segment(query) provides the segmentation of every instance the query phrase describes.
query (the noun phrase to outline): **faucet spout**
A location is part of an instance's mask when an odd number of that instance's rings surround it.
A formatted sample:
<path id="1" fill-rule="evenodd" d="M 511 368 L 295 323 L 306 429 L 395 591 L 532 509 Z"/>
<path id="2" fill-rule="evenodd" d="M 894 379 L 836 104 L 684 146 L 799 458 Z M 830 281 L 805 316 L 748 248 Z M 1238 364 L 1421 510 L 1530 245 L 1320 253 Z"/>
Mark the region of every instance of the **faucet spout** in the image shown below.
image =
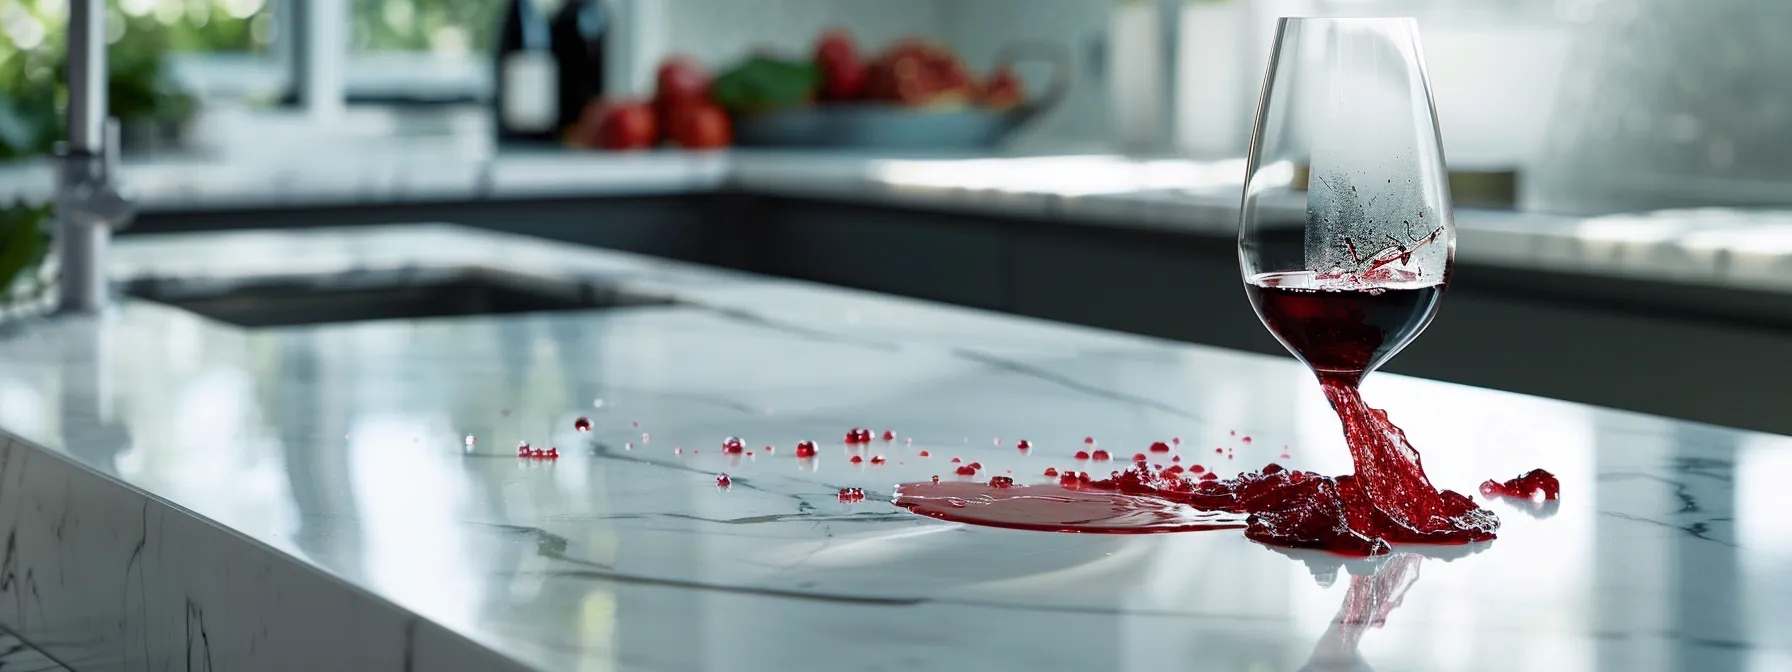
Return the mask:
<path id="1" fill-rule="evenodd" d="M 69 4 L 69 31 L 67 43 L 68 141 L 57 146 L 56 243 L 60 261 L 61 273 L 58 311 L 65 313 L 90 313 L 102 310 L 109 302 L 105 260 L 112 230 L 127 226 L 135 212 L 131 197 L 115 183 L 119 164 L 120 132 L 118 121 L 108 117 L 108 75 L 104 29 L 104 0 L 72 0 Z"/>

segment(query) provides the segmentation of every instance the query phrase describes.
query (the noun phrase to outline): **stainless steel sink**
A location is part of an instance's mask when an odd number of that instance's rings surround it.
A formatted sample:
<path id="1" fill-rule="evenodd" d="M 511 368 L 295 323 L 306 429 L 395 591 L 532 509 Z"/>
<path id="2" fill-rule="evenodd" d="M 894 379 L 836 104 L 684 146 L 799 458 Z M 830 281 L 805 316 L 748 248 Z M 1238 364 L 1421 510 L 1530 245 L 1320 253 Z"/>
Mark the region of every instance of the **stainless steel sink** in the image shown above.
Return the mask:
<path id="1" fill-rule="evenodd" d="M 245 327 L 274 327 L 401 319 L 584 310 L 673 304 L 672 298 L 623 289 L 612 283 L 576 278 L 554 278 L 477 268 L 404 269 L 319 275 L 272 275 L 221 279 L 147 278 L 126 282 L 120 289 L 128 295 L 181 308 L 213 319 Z"/>

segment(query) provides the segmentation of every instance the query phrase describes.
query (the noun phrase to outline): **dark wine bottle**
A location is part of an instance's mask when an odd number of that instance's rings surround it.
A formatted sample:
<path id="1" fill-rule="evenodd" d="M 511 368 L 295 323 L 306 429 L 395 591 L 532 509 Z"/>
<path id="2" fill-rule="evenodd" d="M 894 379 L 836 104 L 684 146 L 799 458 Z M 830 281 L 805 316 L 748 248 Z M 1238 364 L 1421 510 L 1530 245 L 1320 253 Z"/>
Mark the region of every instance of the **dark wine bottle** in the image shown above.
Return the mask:
<path id="1" fill-rule="evenodd" d="M 587 102 L 605 94 L 605 63 L 607 38 L 611 18 L 601 0 L 567 0 L 553 20 L 551 28 L 553 51 L 559 70 L 559 126 L 564 129 L 577 122 Z"/>
<path id="2" fill-rule="evenodd" d="M 557 99 L 560 81 L 548 22 L 533 0 L 510 0 L 504 14 L 504 21 L 494 53 L 494 80 L 493 112 L 497 139 L 500 144 L 535 144 L 557 141 L 560 106 Z"/>

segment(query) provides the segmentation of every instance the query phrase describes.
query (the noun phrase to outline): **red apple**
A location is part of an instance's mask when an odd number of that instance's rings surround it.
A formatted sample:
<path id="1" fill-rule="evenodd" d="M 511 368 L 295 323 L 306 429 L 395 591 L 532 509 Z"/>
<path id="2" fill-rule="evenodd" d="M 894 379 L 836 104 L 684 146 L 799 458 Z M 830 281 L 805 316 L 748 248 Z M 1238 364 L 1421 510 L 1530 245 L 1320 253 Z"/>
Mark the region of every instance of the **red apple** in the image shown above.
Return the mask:
<path id="1" fill-rule="evenodd" d="M 1025 98 L 1025 90 L 1022 82 L 1012 69 L 1005 66 L 998 68 L 990 75 L 981 92 L 981 104 L 992 109 L 1008 109 L 1020 104 Z"/>
<path id="2" fill-rule="evenodd" d="M 652 148 L 659 140 L 659 123 L 651 106 L 645 103 L 634 102 L 612 106 L 605 112 L 598 130 L 598 145 L 604 149 L 619 150 Z"/>
<path id="3" fill-rule="evenodd" d="M 693 59 L 687 56 L 676 55 L 663 60 L 656 73 L 655 105 L 663 110 L 678 105 L 709 101 L 711 78 L 708 72 Z"/>
<path id="4" fill-rule="evenodd" d="M 688 149 L 714 149 L 728 146 L 732 141 L 731 121 L 722 109 L 712 104 L 704 103 L 675 110 L 672 115 L 673 122 L 668 134 L 673 143 Z"/>
<path id="5" fill-rule="evenodd" d="M 815 61 L 822 75 L 820 96 L 823 100 L 844 101 L 854 100 L 860 97 L 865 88 L 868 77 L 868 69 L 857 52 L 850 33 L 842 28 L 825 32 L 816 46 Z"/>

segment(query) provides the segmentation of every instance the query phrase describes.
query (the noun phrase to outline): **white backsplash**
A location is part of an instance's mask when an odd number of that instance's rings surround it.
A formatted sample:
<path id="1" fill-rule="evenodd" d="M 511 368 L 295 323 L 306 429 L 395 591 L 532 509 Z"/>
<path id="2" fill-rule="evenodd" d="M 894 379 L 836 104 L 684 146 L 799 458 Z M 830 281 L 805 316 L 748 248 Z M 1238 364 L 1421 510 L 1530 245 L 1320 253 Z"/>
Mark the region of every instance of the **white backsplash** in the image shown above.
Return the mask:
<path id="1" fill-rule="evenodd" d="M 970 65 L 980 70 L 989 67 L 1003 47 L 1018 42 L 1032 41 L 1058 44 L 1068 53 L 1072 67 L 1070 93 L 1057 107 L 1025 130 L 1013 141 L 1021 148 L 1072 148 L 1107 144 L 1111 139 L 1108 90 L 1102 71 L 1103 50 L 1112 0 L 961 0 L 945 2 L 942 15 L 945 40 L 960 52 Z M 1036 92 L 1045 85 L 1045 72 L 1024 68 L 1029 86 Z"/>
<path id="2" fill-rule="evenodd" d="M 1542 145 L 1547 150 L 1535 193 L 1538 203 L 1553 210 L 1583 213 L 1721 204 L 1778 205 L 1792 204 L 1792 161 L 1785 150 L 1792 142 L 1792 70 L 1785 67 L 1792 54 L 1783 34 L 1792 17 L 1792 5 L 1779 0 L 1712 0 L 1690 4 L 1676 0 L 1608 0 L 1590 7 L 1568 60 L 1561 97 L 1552 114 L 1555 125 Z"/>

